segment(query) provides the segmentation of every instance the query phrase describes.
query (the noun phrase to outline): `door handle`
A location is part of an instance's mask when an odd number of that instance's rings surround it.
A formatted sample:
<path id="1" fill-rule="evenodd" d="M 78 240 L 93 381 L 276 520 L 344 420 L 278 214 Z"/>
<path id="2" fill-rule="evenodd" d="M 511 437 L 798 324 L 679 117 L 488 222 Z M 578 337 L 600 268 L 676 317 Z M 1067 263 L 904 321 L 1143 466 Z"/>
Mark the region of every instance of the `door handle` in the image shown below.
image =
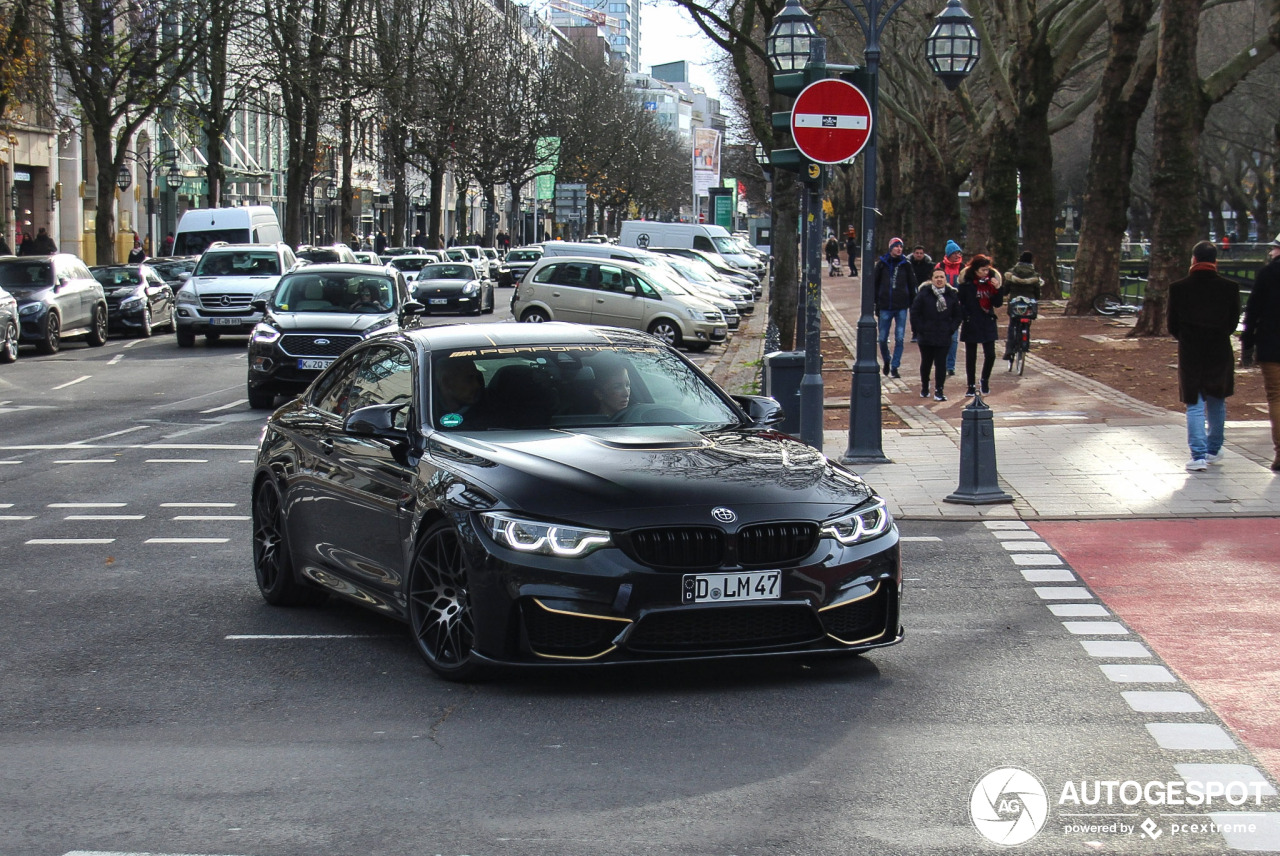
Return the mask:
<path id="1" fill-rule="evenodd" d="M 328 437 L 322 437 L 318 443 L 322 451 L 327 454 L 331 454 L 334 449 L 334 443 L 332 439 Z"/>

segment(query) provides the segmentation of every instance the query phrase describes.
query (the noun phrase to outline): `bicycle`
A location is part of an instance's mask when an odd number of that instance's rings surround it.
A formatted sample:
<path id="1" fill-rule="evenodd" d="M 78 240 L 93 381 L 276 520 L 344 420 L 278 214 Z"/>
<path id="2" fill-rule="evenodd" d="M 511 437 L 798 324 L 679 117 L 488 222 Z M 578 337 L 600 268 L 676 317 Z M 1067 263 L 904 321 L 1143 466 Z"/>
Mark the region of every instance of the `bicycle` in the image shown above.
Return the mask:
<path id="1" fill-rule="evenodd" d="M 1009 300 L 1008 310 L 1013 326 L 1006 347 L 1006 359 L 1010 362 L 1009 371 L 1015 372 L 1020 376 L 1024 374 L 1026 354 L 1030 349 L 1031 340 L 1030 335 L 1031 322 L 1038 317 L 1038 305 L 1036 300 L 1023 296 L 1016 296 Z"/>
<path id="2" fill-rule="evenodd" d="M 1127 315 L 1135 315 L 1141 312 L 1142 306 L 1124 302 L 1125 298 L 1113 292 L 1105 292 L 1096 296 L 1093 301 L 1092 306 L 1095 311 L 1104 316 Z"/>

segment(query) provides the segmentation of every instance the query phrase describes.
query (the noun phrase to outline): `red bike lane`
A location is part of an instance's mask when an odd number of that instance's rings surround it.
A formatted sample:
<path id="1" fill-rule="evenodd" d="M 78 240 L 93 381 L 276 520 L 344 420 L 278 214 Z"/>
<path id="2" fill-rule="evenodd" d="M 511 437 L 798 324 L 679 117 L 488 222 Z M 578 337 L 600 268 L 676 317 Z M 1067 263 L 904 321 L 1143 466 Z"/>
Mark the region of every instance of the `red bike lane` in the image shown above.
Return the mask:
<path id="1" fill-rule="evenodd" d="M 1031 523 L 1031 527 L 1067 562 L 1105 604 L 1134 631 L 1232 728 L 1275 780 L 1280 778 L 1280 518 L 1234 518 Z"/>

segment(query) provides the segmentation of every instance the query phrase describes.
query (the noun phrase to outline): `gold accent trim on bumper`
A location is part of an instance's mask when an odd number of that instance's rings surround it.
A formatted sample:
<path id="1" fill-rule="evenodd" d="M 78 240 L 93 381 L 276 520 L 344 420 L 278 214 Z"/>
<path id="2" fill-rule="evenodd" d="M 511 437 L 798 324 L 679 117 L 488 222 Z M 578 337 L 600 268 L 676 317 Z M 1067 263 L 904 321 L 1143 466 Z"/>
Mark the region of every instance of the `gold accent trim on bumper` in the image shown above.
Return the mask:
<path id="1" fill-rule="evenodd" d="M 529 598 L 540 608 L 551 613 L 580 618 L 619 622 L 626 624 L 635 623 L 630 619 L 608 616 L 603 616 L 557 609 L 548 606 L 537 598 Z M 577 661 L 587 661 L 601 658 L 616 650 L 617 645 L 612 645 L 603 651 L 592 655 L 566 655 L 546 654 L 533 649 L 531 644 L 530 649 L 535 656 L 547 659 Z"/>
<path id="2" fill-rule="evenodd" d="M 861 601 L 874 596 L 878 593 L 883 581 L 878 581 L 873 589 L 865 595 L 846 601 L 820 608 L 817 612 L 821 613 L 828 610 L 841 608 Z M 856 640 L 845 640 L 829 632 L 825 633 L 828 637 L 842 644 L 849 645 L 859 645 L 883 637 L 886 631 L 883 629 L 868 637 Z"/>

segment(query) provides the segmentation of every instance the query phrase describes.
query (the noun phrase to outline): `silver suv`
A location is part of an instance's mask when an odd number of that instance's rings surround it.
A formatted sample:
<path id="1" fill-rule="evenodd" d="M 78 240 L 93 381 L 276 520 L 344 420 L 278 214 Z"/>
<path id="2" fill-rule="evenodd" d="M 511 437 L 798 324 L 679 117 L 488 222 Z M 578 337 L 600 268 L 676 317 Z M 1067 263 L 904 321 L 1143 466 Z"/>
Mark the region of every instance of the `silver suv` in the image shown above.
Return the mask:
<path id="1" fill-rule="evenodd" d="M 196 336 L 203 334 L 211 344 L 225 334 L 249 336 L 263 315 L 251 306 L 255 298 L 268 298 L 282 275 L 298 264 L 294 253 L 285 243 L 272 244 L 213 244 L 204 252 L 191 275 L 176 296 L 176 332 L 179 347 L 192 347 Z"/>

